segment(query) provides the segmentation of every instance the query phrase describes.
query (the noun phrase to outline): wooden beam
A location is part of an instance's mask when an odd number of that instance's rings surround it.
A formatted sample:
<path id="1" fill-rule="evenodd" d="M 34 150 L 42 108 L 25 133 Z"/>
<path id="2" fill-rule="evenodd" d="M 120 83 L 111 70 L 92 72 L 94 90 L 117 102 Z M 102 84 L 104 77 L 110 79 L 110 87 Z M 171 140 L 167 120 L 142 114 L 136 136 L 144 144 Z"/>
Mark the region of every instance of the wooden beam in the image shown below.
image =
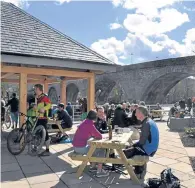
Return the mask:
<path id="1" fill-rule="evenodd" d="M 20 76 L 20 87 L 19 85 L 20 91 L 20 95 L 19 102 L 20 112 L 24 113 L 25 115 L 27 112 L 27 74 L 23 73 L 21 73 Z M 20 127 L 24 121 L 24 117 L 22 116 L 20 116 Z"/>
<path id="2" fill-rule="evenodd" d="M 2 79 L 1 82 L 6 83 L 14 83 L 19 84 L 20 81 L 16 79 Z M 33 84 L 38 84 L 39 83 L 44 84 L 44 81 L 36 80 L 27 80 L 28 83 Z"/>
<path id="3" fill-rule="evenodd" d="M 48 94 L 48 83 L 46 79 L 45 78 L 44 85 L 44 93 L 47 94 Z"/>
<path id="4" fill-rule="evenodd" d="M 60 101 L 62 104 L 63 102 L 66 107 L 66 79 L 62 79 L 64 80 L 61 80 L 60 84 L 61 92 L 60 97 Z"/>
<path id="5" fill-rule="evenodd" d="M 41 68 L 33 68 L 25 67 L 9 66 L 1 64 L 2 65 L 1 70 L 2 72 L 11 73 L 22 73 L 38 75 L 62 76 L 67 77 L 78 78 L 89 78 L 93 77 L 94 73 L 90 72 L 81 72 L 65 70 L 61 70 Z"/>
<path id="6" fill-rule="evenodd" d="M 7 73 L 3 75 L 2 74 L 1 79 L 6 78 L 10 76 L 14 75 L 14 73 Z"/>
<path id="7" fill-rule="evenodd" d="M 95 98 L 94 100 L 95 96 L 95 74 L 93 74 L 93 76 L 94 77 L 88 78 L 88 98 L 87 103 L 88 111 L 94 109 L 94 102 Z"/>
<path id="8" fill-rule="evenodd" d="M 1 82 L 6 83 L 14 83 L 19 84 L 19 80 L 17 79 L 1 79 Z M 36 84 L 41 83 L 39 84 L 43 84 L 46 82 L 43 80 L 29 80 L 29 78 L 27 82 L 31 84 Z M 59 81 L 55 80 L 47 80 L 46 83 L 49 84 L 55 83 L 59 83 Z"/>

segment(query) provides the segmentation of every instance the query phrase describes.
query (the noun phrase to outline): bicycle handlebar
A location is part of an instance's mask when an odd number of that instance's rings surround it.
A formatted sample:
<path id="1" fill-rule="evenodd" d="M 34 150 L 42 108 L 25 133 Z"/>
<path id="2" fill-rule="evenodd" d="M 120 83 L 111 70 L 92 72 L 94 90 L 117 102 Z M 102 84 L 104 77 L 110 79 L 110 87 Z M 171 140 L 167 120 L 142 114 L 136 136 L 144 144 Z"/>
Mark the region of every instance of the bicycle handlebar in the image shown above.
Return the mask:
<path id="1" fill-rule="evenodd" d="M 24 116 L 28 118 L 28 117 L 32 117 L 30 116 L 29 116 L 21 112 L 19 112 L 20 117 L 21 116 Z M 38 118 L 40 114 L 40 112 L 36 117 Z"/>

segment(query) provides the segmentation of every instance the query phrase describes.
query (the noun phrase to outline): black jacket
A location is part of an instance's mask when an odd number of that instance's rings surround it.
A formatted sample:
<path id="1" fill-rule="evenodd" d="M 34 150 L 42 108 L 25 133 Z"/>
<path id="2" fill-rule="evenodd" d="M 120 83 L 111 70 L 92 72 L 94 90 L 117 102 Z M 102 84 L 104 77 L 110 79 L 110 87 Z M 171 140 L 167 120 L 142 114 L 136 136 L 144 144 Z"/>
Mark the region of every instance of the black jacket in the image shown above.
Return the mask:
<path id="1" fill-rule="evenodd" d="M 113 121 L 115 110 L 113 109 L 109 109 L 108 112 L 107 116 L 107 120 L 110 119 L 112 119 Z"/>
<path id="2" fill-rule="evenodd" d="M 96 128 L 101 134 L 106 133 L 108 132 L 107 123 L 106 121 L 99 118 L 98 117 L 96 123 L 95 121 L 95 126 Z"/>
<path id="3" fill-rule="evenodd" d="M 73 116 L 73 111 L 72 106 L 68 105 L 66 106 L 66 110 L 70 116 Z"/>
<path id="4" fill-rule="evenodd" d="M 136 114 L 136 110 L 134 110 L 132 114 L 131 121 L 132 125 L 140 125 L 141 123 L 137 118 L 135 114 Z"/>
<path id="5" fill-rule="evenodd" d="M 65 128 L 71 128 L 73 124 L 72 119 L 71 118 L 67 112 L 63 110 L 61 111 L 58 110 L 57 115 L 58 113 L 58 120 L 62 120 L 62 127 Z"/>
<path id="6" fill-rule="evenodd" d="M 113 123 L 113 127 L 114 125 L 118 125 L 120 127 L 126 127 L 126 123 L 127 115 L 123 109 L 119 107 L 117 108 L 116 109 L 114 115 Z"/>
<path id="7" fill-rule="evenodd" d="M 6 105 L 7 106 L 9 106 L 10 104 L 11 108 L 11 112 L 18 112 L 19 108 L 19 100 L 18 99 L 14 97 L 13 99 L 12 97 L 11 101 L 10 99 Z"/>

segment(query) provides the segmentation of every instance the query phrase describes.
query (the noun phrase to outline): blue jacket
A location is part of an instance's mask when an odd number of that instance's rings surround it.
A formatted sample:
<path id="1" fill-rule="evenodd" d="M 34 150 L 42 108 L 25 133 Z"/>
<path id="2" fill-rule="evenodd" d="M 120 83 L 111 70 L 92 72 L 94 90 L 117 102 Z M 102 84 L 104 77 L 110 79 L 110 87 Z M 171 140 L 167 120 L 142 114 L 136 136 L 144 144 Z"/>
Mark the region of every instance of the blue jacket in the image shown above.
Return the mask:
<path id="1" fill-rule="evenodd" d="M 146 118 L 142 123 L 141 133 L 139 142 L 137 144 L 139 145 L 145 150 L 146 154 L 150 156 L 153 153 L 157 151 L 159 143 L 159 132 L 158 128 L 156 124 L 153 120 Z"/>

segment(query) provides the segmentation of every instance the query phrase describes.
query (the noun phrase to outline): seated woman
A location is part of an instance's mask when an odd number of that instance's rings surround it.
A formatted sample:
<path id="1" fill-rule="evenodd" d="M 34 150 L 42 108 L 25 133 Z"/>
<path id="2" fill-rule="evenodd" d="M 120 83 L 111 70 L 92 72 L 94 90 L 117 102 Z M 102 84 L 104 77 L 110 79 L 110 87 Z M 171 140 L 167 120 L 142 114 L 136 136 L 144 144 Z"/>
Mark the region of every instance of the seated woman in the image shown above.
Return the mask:
<path id="1" fill-rule="evenodd" d="M 75 152 L 83 155 L 88 153 L 89 149 L 89 145 L 88 147 L 87 142 L 90 138 L 101 139 L 102 139 L 102 136 L 100 132 L 95 128 L 94 123 L 95 122 L 97 118 L 97 113 L 94 111 L 92 110 L 88 112 L 87 119 L 82 122 L 79 126 L 74 136 L 72 145 L 73 143 L 74 150 Z M 96 169 L 96 164 L 92 164 L 90 171 L 97 171 L 96 174 L 97 177 L 104 177 L 109 176 L 109 173 L 102 168 L 102 164 L 98 164 L 98 166 Z M 93 155 L 94 156 L 104 157 L 106 152 L 102 149 L 96 149 Z"/>

